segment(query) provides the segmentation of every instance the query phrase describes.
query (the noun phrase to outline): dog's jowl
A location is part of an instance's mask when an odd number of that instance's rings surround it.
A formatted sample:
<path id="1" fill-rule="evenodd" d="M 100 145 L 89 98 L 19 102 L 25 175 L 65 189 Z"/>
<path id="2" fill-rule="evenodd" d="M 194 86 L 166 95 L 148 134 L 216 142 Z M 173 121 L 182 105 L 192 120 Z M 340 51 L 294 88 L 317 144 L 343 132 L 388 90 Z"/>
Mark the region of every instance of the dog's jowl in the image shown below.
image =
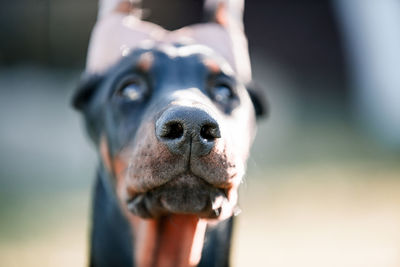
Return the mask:
<path id="1" fill-rule="evenodd" d="M 83 113 L 89 135 L 98 148 L 100 162 L 95 192 L 90 260 L 91 266 L 227 266 L 229 261 L 229 247 L 233 218 L 236 209 L 238 188 L 243 178 L 250 147 L 254 136 L 256 115 L 262 113 L 261 101 L 247 89 L 237 74 L 237 69 L 226 59 L 210 47 L 194 43 L 153 42 L 135 46 L 113 63 L 111 67 L 99 74 L 87 74 L 73 99 L 74 106 Z"/>

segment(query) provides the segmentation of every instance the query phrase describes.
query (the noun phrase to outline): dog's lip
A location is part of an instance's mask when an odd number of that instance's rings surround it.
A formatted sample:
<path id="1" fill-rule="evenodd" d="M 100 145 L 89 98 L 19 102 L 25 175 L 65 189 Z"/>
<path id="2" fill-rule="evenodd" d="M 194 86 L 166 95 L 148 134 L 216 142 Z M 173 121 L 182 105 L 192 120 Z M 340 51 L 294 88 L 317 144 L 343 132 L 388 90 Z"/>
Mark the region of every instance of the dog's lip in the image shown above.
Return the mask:
<path id="1" fill-rule="evenodd" d="M 148 190 L 139 192 L 134 190 L 128 190 L 128 193 L 126 197 L 126 203 L 130 203 L 135 200 L 138 196 L 143 195 L 149 192 L 154 191 L 167 185 L 174 182 L 177 179 L 184 176 L 190 176 L 197 179 L 203 183 L 213 188 L 223 190 L 226 197 L 227 195 L 227 191 L 231 188 L 225 184 L 219 185 L 219 186 L 211 184 L 205 179 L 202 177 L 194 174 L 190 171 L 186 172 L 184 172 L 165 180 L 165 182 L 157 185 L 148 189 Z"/>
<path id="2" fill-rule="evenodd" d="M 158 209 L 163 209 L 161 215 L 172 214 L 193 214 L 203 218 L 216 219 L 221 215 L 223 203 L 228 200 L 228 189 L 215 186 L 209 183 L 204 179 L 191 173 L 184 173 L 167 181 L 161 185 L 156 186 L 148 191 L 134 194 L 134 195 L 126 200 L 126 204 L 129 210 L 135 214 L 134 210 L 138 211 L 139 207 L 141 216 L 149 218 L 154 216 L 147 205 L 142 204 L 146 202 L 146 198 L 156 192 L 161 193 L 164 187 L 170 188 L 174 188 L 174 183 L 180 183 L 175 180 L 189 175 L 192 179 L 196 179 L 199 183 L 200 188 L 202 183 L 203 185 L 211 189 L 204 192 L 209 191 L 209 199 L 205 198 L 204 205 L 195 209 L 197 210 L 174 210 L 177 208 L 172 204 L 170 203 L 167 196 L 162 194 L 155 198 L 152 203 L 158 205 Z"/>
<path id="3" fill-rule="evenodd" d="M 140 191 L 136 191 L 135 189 L 128 186 L 127 189 L 127 193 L 125 199 L 127 204 L 128 203 L 130 202 L 134 199 L 139 195 L 145 194 L 152 191 L 164 186 L 183 176 L 189 176 L 194 177 L 198 179 L 209 186 L 214 188 L 223 190 L 225 193 L 225 195 L 227 195 L 227 191 L 231 189 L 233 184 L 229 181 L 238 174 L 231 175 L 231 176 L 228 181 L 218 184 L 212 184 L 207 181 L 207 179 L 199 175 L 193 173 L 193 172 L 189 170 L 184 172 L 183 172 L 173 176 L 167 179 L 162 183 L 156 185 L 152 187 L 150 187 L 146 190 Z"/>
<path id="4" fill-rule="evenodd" d="M 173 211 L 175 207 L 171 206 L 166 197 L 162 196 L 161 198 L 160 196 L 159 202 L 162 206 L 162 207 L 166 209 L 166 210 Z M 203 205 L 200 207 L 198 212 L 193 211 L 189 212 L 181 211 L 178 213 L 183 213 L 183 214 L 187 213 L 192 214 L 192 213 L 201 214 L 203 210 L 205 210 L 207 207 L 207 202 L 205 202 L 204 205 Z"/>
<path id="5" fill-rule="evenodd" d="M 171 211 L 173 209 L 165 198 L 161 198 L 158 200 L 164 210 L 159 216 L 165 216 L 169 214 L 185 214 L 198 216 L 199 218 L 218 219 L 222 213 L 222 204 L 225 200 L 218 196 L 217 201 L 213 201 L 211 208 L 207 209 L 208 205 L 206 202 L 200 211 L 181 211 L 177 212 Z M 136 208 L 135 205 L 139 203 L 145 196 L 145 194 L 141 194 L 133 199 L 127 202 L 128 209 L 135 214 L 132 210 Z M 140 211 L 142 217 L 148 218 L 152 218 L 153 214 L 146 208 L 142 208 Z"/>

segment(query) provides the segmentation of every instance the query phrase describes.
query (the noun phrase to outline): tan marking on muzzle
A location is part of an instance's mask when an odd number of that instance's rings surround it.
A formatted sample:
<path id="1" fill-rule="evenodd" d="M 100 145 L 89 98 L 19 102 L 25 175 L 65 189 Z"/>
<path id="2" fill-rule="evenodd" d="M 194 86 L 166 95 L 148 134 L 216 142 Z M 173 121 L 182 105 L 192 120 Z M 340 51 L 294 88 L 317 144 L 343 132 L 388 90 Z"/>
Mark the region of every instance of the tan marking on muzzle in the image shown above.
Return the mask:
<path id="1" fill-rule="evenodd" d="M 109 151 L 107 139 L 105 135 L 102 135 L 100 139 L 100 154 L 103 162 L 107 170 L 115 179 L 114 183 L 116 188 L 117 194 L 120 198 L 124 199 L 126 195 L 126 189 L 125 191 L 126 186 L 125 177 L 128 163 L 119 155 L 112 156 Z"/>

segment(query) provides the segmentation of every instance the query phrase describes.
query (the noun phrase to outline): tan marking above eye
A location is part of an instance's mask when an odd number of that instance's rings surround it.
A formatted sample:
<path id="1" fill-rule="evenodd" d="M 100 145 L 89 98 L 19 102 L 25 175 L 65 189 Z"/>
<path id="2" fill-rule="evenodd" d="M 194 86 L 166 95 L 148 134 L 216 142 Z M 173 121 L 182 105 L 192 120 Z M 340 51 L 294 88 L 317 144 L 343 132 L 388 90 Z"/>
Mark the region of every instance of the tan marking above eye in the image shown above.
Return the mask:
<path id="1" fill-rule="evenodd" d="M 205 59 L 204 58 L 203 63 L 211 73 L 216 74 L 221 72 L 221 69 L 219 65 L 216 61 L 213 60 L 208 58 L 209 59 Z"/>
<path id="2" fill-rule="evenodd" d="M 140 56 L 137 64 L 137 68 L 145 72 L 149 71 L 153 64 L 154 60 L 154 55 L 150 52 L 146 52 Z"/>

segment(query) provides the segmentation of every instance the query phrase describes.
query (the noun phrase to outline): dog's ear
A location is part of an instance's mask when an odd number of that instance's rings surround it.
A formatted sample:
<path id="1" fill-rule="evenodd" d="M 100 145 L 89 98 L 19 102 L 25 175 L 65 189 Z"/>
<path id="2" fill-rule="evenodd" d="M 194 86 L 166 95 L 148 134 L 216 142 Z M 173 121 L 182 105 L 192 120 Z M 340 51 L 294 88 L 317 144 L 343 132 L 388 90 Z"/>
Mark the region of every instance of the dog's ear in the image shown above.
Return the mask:
<path id="1" fill-rule="evenodd" d="M 256 117 L 258 119 L 263 117 L 267 117 L 269 114 L 269 107 L 268 102 L 263 89 L 256 83 L 252 81 L 252 82 L 246 85 L 246 87 L 250 97 L 255 109 Z"/>
<path id="2" fill-rule="evenodd" d="M 101 82 L 103 78 L 99 75 L 93 74 L 83 74 L 82 77 L 74 94 L 73 94 L 71 103 L 74 108 L 80 111 L 82 111 L 94 94 L 94 93 Z"/>

